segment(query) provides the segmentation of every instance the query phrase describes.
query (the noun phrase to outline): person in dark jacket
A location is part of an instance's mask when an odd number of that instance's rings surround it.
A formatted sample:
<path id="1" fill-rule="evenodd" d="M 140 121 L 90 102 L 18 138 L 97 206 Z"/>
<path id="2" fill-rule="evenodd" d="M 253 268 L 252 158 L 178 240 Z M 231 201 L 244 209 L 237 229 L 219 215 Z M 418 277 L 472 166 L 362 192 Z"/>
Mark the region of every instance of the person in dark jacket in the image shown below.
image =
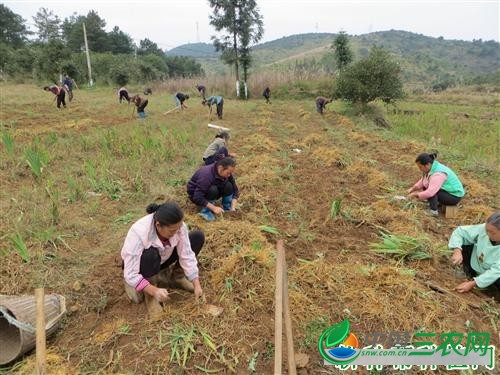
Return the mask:
<path id="1" fill-rule="evenodd" d="M 262 96 L 266 99 L 266 103 L 269 104 L 270 104 L 270 98 L 271 92 L 269 87 L 266 87 L 263 92 Z"/>
<path id="2" fill-rule="evenodd" d="M 189 95 L 181 93 L 182 92 L 177 92 L 174 97 L 175 97 L 176 105 L 178 108 L 180 105 L 181 109 L 189 108 L 184 104 L 185 101 L 189 99 Z"/>
<path id="3" fill-rule="evenodd" d="M 144 118 L 146 117 L 145 108 L 148 104 L 148 100 L 143 98 L 138 95 L 136 95 L 132 97 L 131 100 L 135 105 L 137 110 L 138 115 L 140 118 Z"/>
<path id="4" fill-rule="evenodd" d="M 65 77 L 63 81 L 63 88 L 68 92 L 69 102 L 71 102 L 73 98 L 73 87 L 74 85 L 77 89 L 78 87 L 75 81 L 67 75 L 65 75 Z"/>
<path id="5" fill-rule="evenodd" d="M 202 96 L 203 99 L 205 99 L 206 91 L 206 87 L 203 85 L 200 84 L 195 86 L 198 91 Z"/>
<path id="6" fill-rule="evenodd" d="M 129 104 L 131 99 L 130 99 L 128 91 L 126 88 L 127 87 L 121 87 L 118 91 L 117 93 L 119 98 L 119 102 L 122 103 L 122 100 L 126 100 Z"/>
<path id="7" fill-rule="evenodd" d="M 187 192 L 191 201 L 201 208 L 200 214 L 206 221 L 214 221 L 215 215 L 223 213 L 225 211 L 235 211 L 239 192 L 236 182 L 233 176 L 236 164 L 235 160 L 229 156 L 213 164 L 204 166 L 194 173 L 187 185 Z M 215 205 L 216 201 L 222 197 L 222 208 Z"/>
<path id="8" fill-rule="evenodd" d="M 317 112 L 323 115 L 324 110 L 326 107 L 326 105 L 332 102 L 332 99 L 327 98 L 319 96 L 319 97 L 316 98 L 315 103 L 316 101 L 316 106 Z"/>
<path id="9" fill-rule="evenodd" d="M 65 91 L 63 88 L 56 85 L 52 85 L 50 86 L 46 86 L 43 88 L 45 91 L 49 91 L 53 93 L 55 96 L 54 100 L 58 99 L 57 100 L 57 108 L 61 108 L 61 103 L 65 109 L 66 108 L 65 97 Z"/>

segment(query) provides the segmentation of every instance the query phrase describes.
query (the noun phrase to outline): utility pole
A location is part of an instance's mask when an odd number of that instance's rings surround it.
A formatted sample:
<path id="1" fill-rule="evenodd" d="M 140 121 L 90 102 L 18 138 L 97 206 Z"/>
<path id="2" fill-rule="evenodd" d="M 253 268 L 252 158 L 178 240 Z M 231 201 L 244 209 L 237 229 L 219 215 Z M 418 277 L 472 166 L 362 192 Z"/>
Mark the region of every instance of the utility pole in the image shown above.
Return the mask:
<path id="1" fill-rule="evenodd" d="M 87 39 L 85 23 L 83 23 L 84 40 L 85 44 L 86 56 L 88 69 L 89 81 L 89 86 L 93 87 L 93 82 L 91 70 L 91 64 L 90 60 L 88 44 Z"/>

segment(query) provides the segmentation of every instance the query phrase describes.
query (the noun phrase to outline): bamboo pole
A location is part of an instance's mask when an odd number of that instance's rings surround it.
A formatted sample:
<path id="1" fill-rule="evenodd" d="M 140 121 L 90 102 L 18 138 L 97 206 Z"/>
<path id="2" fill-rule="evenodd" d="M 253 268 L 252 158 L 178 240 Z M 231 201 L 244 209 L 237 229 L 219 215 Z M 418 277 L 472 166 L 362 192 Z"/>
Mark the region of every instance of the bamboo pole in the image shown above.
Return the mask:
<path id="1" fill-rule="evenodd" d="M 35 290 L 36 308 L 37 306 L 36 315 L 36 373 L 39 375 L 45 375 L 46 371 L 46 340 L 45 323 L 44 300 L 44 288 L 37 288 Z"/>
<path id="2" fill-rule="evenodd" d="M 283 319 L 283 259 L 284 255 L 283 250 L 283 241 L 279 239 L 277 247 L 276 272 L 275 303 L 275 352 L 274 375 L 281 375 L 282 365 L 282 351 Z"/>
<path id="3" fill-rule="evenodd" d="M 283 242 L 281 239 L 276 246 L 281 247 L 281 251 L 283 255 L 283 308 L 285 324 L 285 330 L 287 346 L 288 373 L 288 374 L 292 375 L 296 375 L 296 368 L 294 351 L 293 334 L 291 318 L 289 307 L 288 288 L 287 265 L 285 252 L 283 246 Z"/>
<path id="4" fill-rule="evenodd" d="M 180 108 L 181 107 L 177 106 L 176 107 L 164 113 L 164 115 L 165 115 L 171 112 Z"/>

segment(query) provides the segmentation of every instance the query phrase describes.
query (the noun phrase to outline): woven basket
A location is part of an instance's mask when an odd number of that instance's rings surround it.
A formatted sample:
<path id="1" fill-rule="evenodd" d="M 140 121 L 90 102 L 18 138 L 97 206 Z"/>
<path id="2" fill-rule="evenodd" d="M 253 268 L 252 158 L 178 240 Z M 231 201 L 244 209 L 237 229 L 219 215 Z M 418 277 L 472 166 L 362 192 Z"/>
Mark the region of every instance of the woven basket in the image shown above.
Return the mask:
<path id="1" fill-rule="evenodd" d="M 25 353 L 35 347 L 36 339 L 35 331 L 36 321 L 36 302 L 34 296 L 14 296 L 0 295 L 0 366 L 11 362 Z M 62 318 L 66 312 L 65 299 L 63 296 L 55 294 L 45 295 L 44 302 L 44 307 L 46 326 L 46 336 L 47 338 L 55 332 L 59 326 Z"/>

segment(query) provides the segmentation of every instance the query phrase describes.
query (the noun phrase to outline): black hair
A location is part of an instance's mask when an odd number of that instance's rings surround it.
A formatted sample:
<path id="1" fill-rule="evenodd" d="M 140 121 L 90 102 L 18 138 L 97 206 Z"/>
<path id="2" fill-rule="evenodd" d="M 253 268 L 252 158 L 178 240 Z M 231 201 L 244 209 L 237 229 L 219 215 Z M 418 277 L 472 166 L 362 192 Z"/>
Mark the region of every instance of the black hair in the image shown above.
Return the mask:
<path id="1" fill-rule="evenodd" d="M 43 89 L 44 90 L 46 91 L 49 90 L 50 87 L 48 86 L 44 86 Z"/>
<path id="2" fill-rule="evenodd" d="M 179 205 L 175 202 L 166 202 L 162 204 L 151 203 L 147 206 L 146 211 L 149 214 L 154 213 L 154 220 L 159 222 L 161 226 L 176 224 L 183 220 L 184 215 L 182 210 Z"/>
<path id="3" fill-rule="evenodd" d="M 222 131 L 218 133 L 215 137 L 216 138 L 221 138 L 227 141 L 228 140 L 230 139 L 230 134 L 226 131 Z"/>
<path id="4" fill-rule="evenodd" d="M 500 211 L 494 213 L 487 218 L 486 223 L 493 225 L 497 230 L 500 229 Z"/>
<path id="5" fill-rule="evenodd" d="M 189 95 L 185 95 L 185 99 L 189 99 Z"/>
<path id="6" fill-rule="evenodd" d="M 418 163 L 422 165 L 432 164 L 433 162 L 437 157 L 438 152 L 433 152 L 431 153 L 422 153 L 418 155 L 415 161 L 417 163 Z"/>
<path id="7" fill-rule="evenodd" d="M 221 166 L 224 170 L 230 167 L 235 167 L 236 165 L 236 160 L 231 157 L 226 157 L 216 162 L 216 167 Z"/>

